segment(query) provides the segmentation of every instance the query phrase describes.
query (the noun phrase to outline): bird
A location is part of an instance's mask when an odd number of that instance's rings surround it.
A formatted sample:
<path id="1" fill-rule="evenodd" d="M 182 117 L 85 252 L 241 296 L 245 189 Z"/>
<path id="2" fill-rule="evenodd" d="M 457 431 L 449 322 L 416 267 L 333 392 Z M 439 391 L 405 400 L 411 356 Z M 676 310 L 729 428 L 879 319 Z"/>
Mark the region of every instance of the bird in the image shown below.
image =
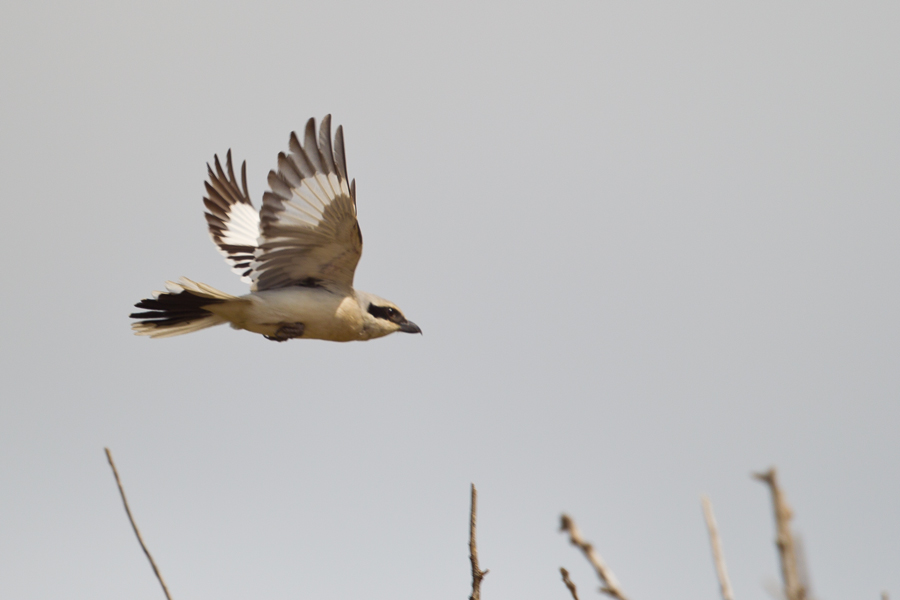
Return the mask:
<path id="1" fill-rule="evenodd" d="M 289 136 L 289 153 L 278 153 L 277 168 L 268 173 L 268 187 L 258 211 L 251 202 L 246 179 L 246 161 L 242 163 L 240 187 L 235 176 L 230 148 L 223 168 L 217 154 L 214 158 L 214 168 L 208 164 L 203 202 L 210 236 L 235 273 L 252 288 L 249 294 L 237 297 L 183 277 L 178 282 L 166 281 L 166 291 L 160 291 L 134 305 L 144 311 L 130 314 L 135 335 L 160 338 L 180 335 L 227 323 L 233 328 L 263 335 L 266 339 L 279 342 L 302 338 L 341 342 L 370 340 L 398 332 L 422 334 L 420 327 L 407 319 L 397 305 L 376 295 L 354 289 L 353 278 L 362 250 L 362 236 L 357 219 L 355 179 L 348 182 L 343 130 L 339 125 L 332 141 L 330 115 L 326 115 L 316 135 L 315 118 L 307 120 L 302 144 L 294 131 Z"/>

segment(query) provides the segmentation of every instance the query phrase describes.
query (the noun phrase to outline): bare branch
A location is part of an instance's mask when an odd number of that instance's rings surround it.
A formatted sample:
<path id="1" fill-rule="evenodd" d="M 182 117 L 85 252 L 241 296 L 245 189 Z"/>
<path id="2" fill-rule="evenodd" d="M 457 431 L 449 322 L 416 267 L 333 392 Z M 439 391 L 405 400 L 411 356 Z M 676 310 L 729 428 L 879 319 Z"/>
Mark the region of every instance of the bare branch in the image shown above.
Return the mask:
<path id="1" fill-rule="evenodd" d="M 561 524 L 560 531 L 567 532 L 571 543 L 579 548 L 596 571 L 602 585 L 600 591 L 618 600 L 627 600 L 614 575 L 594 549 L 591 544 L 585 541 L 573 520 L 567 515 L 563 514 L 561 518 Z"/>
<path id="2" fill-rule="evenodd" d="M 469 600 L 480 600 L 480 588 L 484 576 L 490 571 L 486 570 L 482 571 L 479 566 L 476 539 L 477 499 L 477 492 L 474 484 L 471 484 L 471 493 L 470 524 L 469 541 L 470 557 L 472 576 L 472 593 Z"/>
<path id="3" fill-rule="evenodd" d="M 754 473 L 753 477 L 767 484 L 771 492 L 777 532 L 776 543 L 779 553 L 786 600 L 807 600 L 807 592 L 800 578 L 794 541 L 789 526 L 789 522 L 793 515 L 789 506 L 777 481 L 777 474 L 774 467 L 763 473 Z"/>
<path id="4" fill-rule="evenodd" d="M 802 537 L 795 532 L 793 536 L 798 578 L 801 587 L 803 588 L 806 600 L 814 600 L 815 598 L 809 573 L 806 557 L 804 541 Z"/>
<path id="5" fill-rule="evenodd" d="M 576 587 L 569 577 L 568 571 L 564 568 L 560 566 L 560 572 L 564 583 L 569 590 L 574 600 L 579 600 Z"/>
<path id="6" fill-rule="evenodd" d="M 131 513 L 121 481 L 109 449 L 105 448 L 106 455 L 113 472 L 123 503 L 126 513 L 141 547 L 150 563 L 155 574 L 165 594 L 167 600 L 171 600 L 170 594 L 159 570 L 152 556 L 146 546 Z"/>
<path id="7" fill-rule="evenodd" d="M 707 527 L 709 533 L 714 562 L 720 586 L 721 593 L 723 600 L 734 600 L 733 592 L 731 586 L 726 567 L 720 539 L 711 501 L 706 495 L 702 495 L 702 504 Z"/>

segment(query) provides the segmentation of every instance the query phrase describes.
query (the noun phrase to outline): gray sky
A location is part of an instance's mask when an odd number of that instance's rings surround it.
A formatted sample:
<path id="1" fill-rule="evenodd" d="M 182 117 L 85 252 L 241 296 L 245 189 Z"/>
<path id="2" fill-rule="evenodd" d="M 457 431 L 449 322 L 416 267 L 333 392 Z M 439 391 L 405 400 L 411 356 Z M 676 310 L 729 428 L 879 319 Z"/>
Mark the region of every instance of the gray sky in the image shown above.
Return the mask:
<path id="1" fill-rule="evenodd" d="M 900 313 L 900 7 L 891 2 L 591 3 L 152 3 L 6 3 L 0 23 L 0 189 L 8 252 L 2 316 L 3 399 L 0 405 L 0 596 L 7 598 L 163 598 L 129 527 L 101 448 L 112 448 L 139 523 L 176 600 L 248 598 L 465 598 L 470 586 L 467 546 L 468 483 L 479 486 L 484 600 L 568 598 L 557 569 L 565 565 L 587 598 L 596 584 L 583 560 L 556 530 L 560 511 L 570 511 L 634 599 L 718 597 L 698 496 L 710 493 L 738 600 L 769 598 L 763 586 L 778 575 L 768 494 L 749 474 L 776 464 L 795 512 L 820 600 L 900 595 Z M 290 131 L 330 112 L 345 127 L 350 176 L 356 177 L 365 247 L 356 286 L 395 301 L 426 333 L 351 344 L 301 341 L 279 344 L 223 327 L 163 341 L 132 337 L 127 317 L 133 303 L 182 274 L 236 294 L 245 292 L 207 236 L 201 202 L 206 161 L 229 148 L 248 163 L 250 190 L 257 203 Z"/>

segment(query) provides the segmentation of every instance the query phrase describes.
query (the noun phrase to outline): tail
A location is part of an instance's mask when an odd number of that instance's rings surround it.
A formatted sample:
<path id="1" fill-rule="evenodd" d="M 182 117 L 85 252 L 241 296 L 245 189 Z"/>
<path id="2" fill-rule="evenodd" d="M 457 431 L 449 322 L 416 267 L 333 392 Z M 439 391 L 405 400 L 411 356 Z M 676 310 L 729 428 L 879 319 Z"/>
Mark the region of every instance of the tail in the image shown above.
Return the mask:
<path id="1" fill-rule="evenodd" d="M 129 317 L 140 320 L 131 325 L 136 335 L 148 335 L 152 338 L 175 336 L 200 330 L 227 322 L 225 319 L 210 312 L 205 307 L 238 299 L 235 297 L 224 293 L 204 284 L 181 278 L 179 283 L 166 282 L 167 292 L 154 292 L 154 298 L 142 300 L 134 306 L 147 311 L 132 313 Z"/>

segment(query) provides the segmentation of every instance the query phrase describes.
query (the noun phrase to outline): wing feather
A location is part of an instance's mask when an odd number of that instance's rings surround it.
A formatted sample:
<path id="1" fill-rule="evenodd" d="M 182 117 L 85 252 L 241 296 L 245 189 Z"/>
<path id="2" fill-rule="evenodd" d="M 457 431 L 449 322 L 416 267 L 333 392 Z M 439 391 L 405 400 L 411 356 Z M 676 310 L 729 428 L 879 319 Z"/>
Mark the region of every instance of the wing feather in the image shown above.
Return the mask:
<path id="1" fill-rule="evenodd" d="M 348 185 L 343 133 L 339 126 L 332 144 L 330 115 L 324 118 L 317 136 L 314 118 L 308 121 L 305 127 L 302 146 L 295 132 L 290 135 L 288 147 L 291 154 L 279 153 L 278 170 L 269 172 L 268 181 L 270 191 L 264 193 L 260 214 L 260 235 L 251 274 L 257 291 L 296 285 L 332 285 L 352 288 L 353 276 L 363 247 L 356 216 L 355 184 Z"/>
<path id="2" fill-rule="evenodd" d="M 324 172 L 319 152 L 315 130 L 315 119 L 310 119 L 307 123 L 304 135 L 304 143 L 303 148 L 306 155 L 310 161 L 316 173 Z"/>
<path id="3" fill-rule="evenodd" d="M 326 115 L 323 119 L 320 127 L 318 141 L 318 147 L 320 151 L 320 155 L 323 161 L 324 171 L 328 175 L 336 172 L 335 166 L 334 155 L 332 146 L 330 129 L 331 125 L 331 115 Z"/>
<path id="4" fill-rule="evenodd" d="M 208 165 L 208 180 L 205 184 L 206 195 L 203 200 L 207 210 L 205 216 L 212 239 L 231 267 L 246 283 L 252 283 L 250 269 L 256 257 L 257 241 L 260 234 L 260 226 L 259 215 L 250 201 L 246 178 L 246 161 L 241 166 L 241 184 L 239 188 L 234 171 L 230 149 L 226 155 L 226 165 L 224 170 L 217 155 L 214 158 L 215 171 Z"/>
<path id="5" fill-rule="evenodd" d="M 323 119 L 317 135 L 315 120 L 311 118 L 305 126 L 302 145 L 296 133 L 292 132 L 288 142 L 289 153 L 278 153 L 276 170 L 270 171 L 267 179 L 270 190 L 265 192 L 260 210 L 255 210 L 249 198 L 246 176 L 246 161 L 242 164 L 240 186 L 235 175 L 230 149 L 227 154 L 224 169 L 217 155 L 208 170 L 204 199 L 205 215 L 213 241 L 234 270 L 257 291 L 297 285 L 327 285 L 348 288 L 352 286 L 355 269 L 362 251 L 362 239 L 356 217 L 356 197 L 355 182 L 348 182 L 343 129 L 339 125 L 333 139 L 331 133 L 331 115 Z"/>

